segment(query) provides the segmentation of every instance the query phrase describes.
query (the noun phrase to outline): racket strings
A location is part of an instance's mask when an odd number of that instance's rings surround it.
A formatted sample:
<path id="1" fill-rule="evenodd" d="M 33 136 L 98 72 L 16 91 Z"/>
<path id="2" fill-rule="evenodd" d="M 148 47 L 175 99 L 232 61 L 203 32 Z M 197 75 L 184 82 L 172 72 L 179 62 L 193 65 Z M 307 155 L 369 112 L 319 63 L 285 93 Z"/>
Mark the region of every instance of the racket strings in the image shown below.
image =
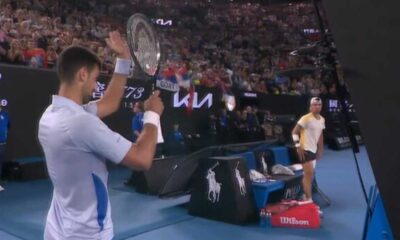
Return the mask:
<path id="1" fill-rule="evenodd" d="M 154 74 L 157 68 L 158 62 L 158 57 L 159 55 L 156 43 L 154 41 L 154 37 L 150 35 L 150 33 L 146 30 L 146 26 L 141 27 L 143 28 L 137 28 L 135 35 L 136 44 L 137 48 L 136 47 L 135 55 L 137 59 L 143 70 L 150 74 Z"/>

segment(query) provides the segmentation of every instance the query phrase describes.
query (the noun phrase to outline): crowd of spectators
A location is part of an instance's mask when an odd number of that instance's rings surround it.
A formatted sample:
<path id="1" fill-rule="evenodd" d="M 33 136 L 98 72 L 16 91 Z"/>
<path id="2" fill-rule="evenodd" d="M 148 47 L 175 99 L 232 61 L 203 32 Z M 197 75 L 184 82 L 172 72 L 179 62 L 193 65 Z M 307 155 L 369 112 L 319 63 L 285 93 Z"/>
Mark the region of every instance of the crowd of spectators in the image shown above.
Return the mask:
<path id="1" fill-rule="evenodd" d="M 229 91 L 233 88 L 272 94 L 317 95 L 328 91 L 321 80 L 321 74 L 318 70 L 310 71 L 306 74 L 288 75 L 282 73 L 290 69 L 312 68 L 314 63 L 309 57 L 291 56 L 289 52 L 319 40 L 312 3 L 274 4 L 244 3 L 227 2 L 223 3 L 214 3 L 210 1 L 136 0 L 93 0 L 85 1 L 71 0 L 67 1 L 55 0 L 0 0 L 0 62 L 4 63 L 24 65 L 37 68 L 52 68 L 56 66 L 58 56 L 63 49 L 70 45 L 82 45 L 94 51 L 102 61 L 102 73 L 112 74 L 114 57 L 104 40 L 110 30 L 118 29 L 124 33 L 126 21 L 133 12 L 143 12 L 154 21 L 161 40 L 163 52 L 163 59 L 159 77 L 177 82 L 177 75 L 183 75 L 194 84 L 210 87 L 219 87 L 223 91 Z"/>
<path id="2" fill-rule="evenodd" d="M 105 45 L 104 37 L 108 36 L 108 32 L 116 28 L 121 28 L 122 22 L 110 17 L 115 8 L 110 6 L 111 0 L 108 4 L 100 1 L 69 1 L 47 0 L 0 0 L 0 62 L 28 66 L 36 68 L 51 68 L 55 67 L 58 56 L 63 49 L 71 45 L 82 45 L 91 49 L 100 57 L 103 63 L 102 69 L 104 73 L 109 73 L 112 68 L 114 58 L 109 49 Z"/>
<path id="3" fill-rule="evenodd" d="M 219 87 L 224 91 L 235 88 L 247 91 L 255 91 L 264 93 L 302 95 L 302 94 L 317 95 L 325 90 L 321 83 L 321 76 L 318 71 L 314 71 L 292 77 L 281 73 L 289 69 L 312 68 L 315 63 L 308 58 L 288 55 L 293 50 L 319 40 L 312 5 L 308 3 L 267 5 L 246 3 L 214 4 L 208 5 L 197 2 L 197 6 L 181 8 L 174 6 L 174 11 L 167 15 L 174 23 L 169 27 L 160 27 L 161 36 L 165 39 L 163 47 L 166 51 L 166 60 L 163 67 L 165 71 L 163 77 L 174 77 L 174 72 L 189 72 L 193 82 L 210 87 Z"/>
<path id="4" fill-rule="evenodd" d="M 230 112 L 223 108 L 219 113 L 209 115 L 208 132 L 210 136 L 206 139 L 210 139 L 214 136 L 219 144 L 223 144 L 243 142 L 259 141 L 267 139 L 277 139 L 284 142 L 283 129 L 279 124 L 276 124 L 274 114 L 267 110 L 259 110 L 257 106 L 247 106 Z"/>

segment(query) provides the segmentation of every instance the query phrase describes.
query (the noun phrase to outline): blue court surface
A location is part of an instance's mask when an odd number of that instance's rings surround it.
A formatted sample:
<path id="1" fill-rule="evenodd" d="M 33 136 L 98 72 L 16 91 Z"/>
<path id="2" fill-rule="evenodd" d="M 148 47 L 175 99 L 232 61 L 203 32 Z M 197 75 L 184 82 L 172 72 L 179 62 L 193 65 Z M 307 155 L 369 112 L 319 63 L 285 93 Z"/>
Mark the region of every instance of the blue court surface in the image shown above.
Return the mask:
<path id="1" fill-rule="evenodd" d="M 262 228 L 256 223 L 244 226 L 239 226 L 191 216 L 187 212 L 185 205 L 189 200 L 190 196 L 186 196 L 170 199 L 160 199 L 156 197 L 137 193 L 129 187 L 124 186 L 123 181 L 129 177 L 130 170 L 120 167 L 113 169 L 110 173 L 109 189 L 114 227 L 115 239 L 143 240 L 158 239 L 190 240 L 253 239 L 282 239 L 286 240 L 305 239 L 361 239 L 366 211 L 366 205 L 356 171 L 352 150 L 333 151 L 327 149 L 323 159 L 317 164 L 318 180 L 319 187 L 331 198 L 331 206 L 323 208 L 324 215 L 321 228 L 316 230 L 277 228 Z M 46 215 L 51 198 L 52 187 L 50 181 L 46 179 L 27 182 L 6 182 L 3 187 L 7 190 L 0 192 L 0 240 L 38 239 L 42 239 Z M 365 148 L 361 147 L 361 153 L 357 154 L 367 190 L 375 183 Z"/>

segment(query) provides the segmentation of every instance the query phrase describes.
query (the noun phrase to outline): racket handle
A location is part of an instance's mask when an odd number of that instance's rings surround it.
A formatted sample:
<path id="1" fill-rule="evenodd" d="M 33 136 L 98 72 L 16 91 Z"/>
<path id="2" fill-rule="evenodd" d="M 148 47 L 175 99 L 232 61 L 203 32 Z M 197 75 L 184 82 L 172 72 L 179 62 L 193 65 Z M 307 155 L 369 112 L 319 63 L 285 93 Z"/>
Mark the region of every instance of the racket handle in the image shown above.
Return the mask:
<path id="1" fill-rule="evenodd" d="M 164 139 L 162 134 L 161 123 L 161 122 L 160 119 L 157 125 L 158 134 L 157 135 L 157 143 L 163 143 L 164 141 Z M 152 84 L 152 91 L 150 92 L 154 93 L 155 89 L 155 81 L 153 81 Z"/>
<path id="2" fill-rule="evenodd" d="M 158 130 L 157 137 L 157 143 L 163 143 L 164 141 L 163 134 L 162 136 L 161 122 L 159 121 L 157 125 L 157 132 Z"/>

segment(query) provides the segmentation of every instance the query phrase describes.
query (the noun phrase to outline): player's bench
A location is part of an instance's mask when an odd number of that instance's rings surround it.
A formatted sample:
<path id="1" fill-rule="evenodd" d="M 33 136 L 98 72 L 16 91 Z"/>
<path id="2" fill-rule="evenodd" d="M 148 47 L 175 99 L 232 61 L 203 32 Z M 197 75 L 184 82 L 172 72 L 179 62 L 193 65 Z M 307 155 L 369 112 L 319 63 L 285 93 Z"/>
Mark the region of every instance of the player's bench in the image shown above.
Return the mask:
<path id="1" fill-rule="evenodd" d="M 255 198 L 257 208 L 259 209 L 265 206 L 270 200 L 271 195 L 275 195 L 278 200 L 294 195 L 300 191 L 301 187 L 301 179 L 303 175 L 303 171 L 296 171 L 294 176 L 280 175 L 275 175 L 270 179 L 264 182 L 252 182 L 252 188 Z M 269 157 L 272 158 L 267 160 L 269 166 L 276 164 L 280 164 L 286 166 L 290 165 L 292 162 L 288 148 L 283 146 L 262 146 L 246 152 L 232 154 L 235 156 L 240 156 L 245 159 L 246 165 L 249 170 L 253 169 L 256 170 L 260 169 L 260 165 L 259 160 L 256 159 L 256 154 L 259 154 L 263 152 L 268 151 L 270 155 Z"/>

